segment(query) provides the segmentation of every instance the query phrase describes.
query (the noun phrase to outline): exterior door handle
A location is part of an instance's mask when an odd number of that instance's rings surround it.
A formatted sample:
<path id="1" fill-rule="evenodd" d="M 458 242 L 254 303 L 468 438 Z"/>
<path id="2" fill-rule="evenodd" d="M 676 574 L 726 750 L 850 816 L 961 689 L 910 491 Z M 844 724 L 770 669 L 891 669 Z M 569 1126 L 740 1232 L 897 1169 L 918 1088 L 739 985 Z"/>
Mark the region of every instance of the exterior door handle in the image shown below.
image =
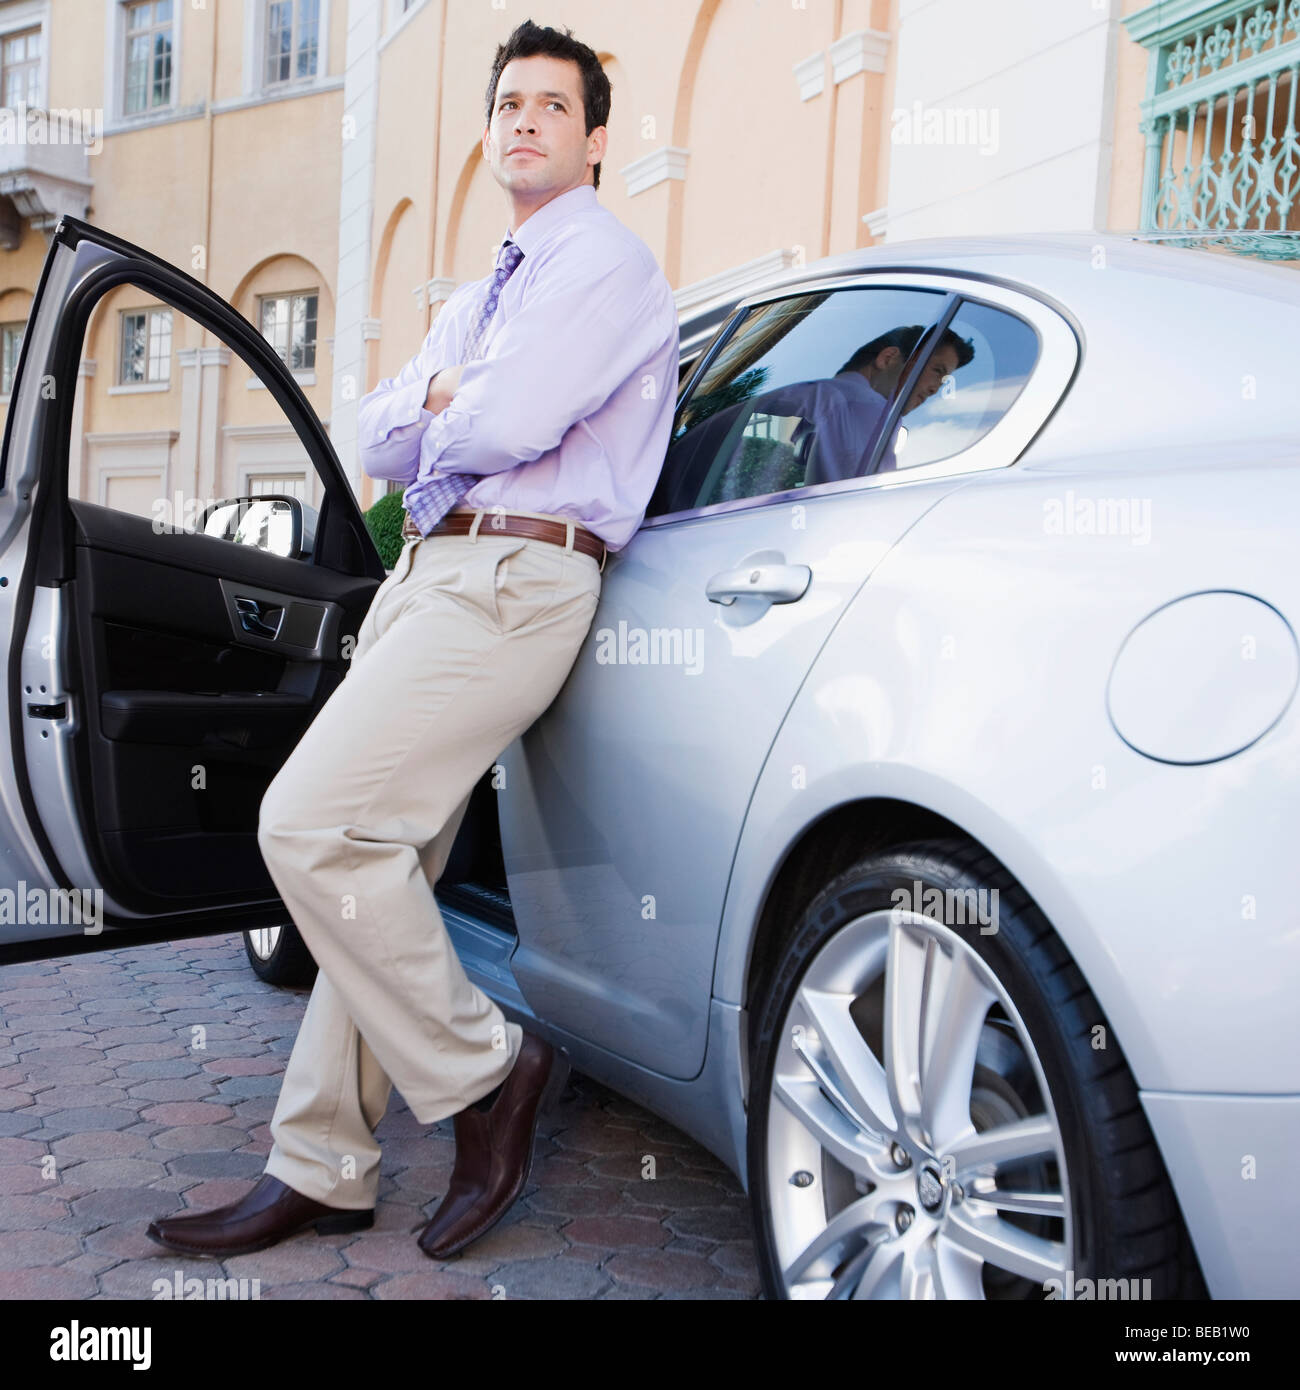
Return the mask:
<path id="1" fill-rule="evenodd" d="M 242 627 L 247 633 L 270 639 L 276 638 L 284 610 L 280 607 L 270 605 L 264 606 L 259 600 L 247 597 L 235 597 L 235 603 Z"/>
<path id="2" fill-rule="evenodd" d="M 755 597 L 777 604 L 797 601 L 808 589 L 812 575 L 810 566 L 779 563 L 760 563 L 717 572 L 706 582 L 706 597 L 712 602 L 728 606 L 740 598 Z"/>

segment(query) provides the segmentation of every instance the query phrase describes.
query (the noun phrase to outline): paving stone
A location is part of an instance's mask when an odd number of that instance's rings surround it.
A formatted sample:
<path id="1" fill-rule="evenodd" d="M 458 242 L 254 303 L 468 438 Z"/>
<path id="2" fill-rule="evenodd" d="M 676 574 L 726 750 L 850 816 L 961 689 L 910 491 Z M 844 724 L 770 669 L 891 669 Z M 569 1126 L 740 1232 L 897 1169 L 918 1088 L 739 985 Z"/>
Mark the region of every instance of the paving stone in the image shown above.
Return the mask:
<path id="1" fill-rule="evenodd" d="M 544 1184 L 528 1197 L 527 1204 L 533 1210 L 540 1213 L 577 1217 L 618 1214 L 623 1206 L 621 1191 L 617 1186 L 578 1186 L 561 1184 L 549 1185 Z"/>
<path id="2" fill-rule="evenodd" d="M 428 1257 L 423 1254 L 412 1235 L 403 1233 L 376 1232 L 372 1230 L 362 1234 L 345 1247 L 343 1254 L 349 1266 L 385 1273 L 398 1273 L 422 1270 L 429 1264 Z"/>
<path id="3" fill-rule="evenodd" d="M 283 1070 L 279 1060 L 269 1057 L 252 1055 L 245 1057 L 225 1057 L 205 1062 L 202 1067 L 205 1072 L 217 1077 L 254 1076 L 277 1074 Z"/>
<path id="4" fill-rule="evenodd" d="M 747 1207 L 741 1203 L 688 1208 L 671 1212 L 665 1219 L 668 1225 L 676 1235 L 701 1237 L 713 1241 L 728 1241 L 744 1239 L 751 1231 L 751 1220 Z"/>
<path id="5" fill-rule="evenodd" d="M 182 1281 L 192 1278 L 203 1280 L 206 1289 L 208 1280 L 220 1280 L 226 1277 L 221 1263 L 216 1260 L 192 1257 L 176 1252 L 168 1252 L 151 1243 L 151 1247 L 156 1253 L 156 1257 L 125 1261 L 98 1276 L 100 1289 L 108 1298 L 152 1301 L 160 1295 L 154 1283 L 161 1283 L 173 1289 L 178 1271 Z"/>
<path id="6" fill-rule="evenodd" d="M 640 1145 L 626 1152 L 592 1158 L 586 1165 L 587 1174 L 611 1178 L 624 1182 L 661 1182 L 681 1172 L 681 1166 L 670 1153 L 652 1153 Z M 655 1160 L 654 1165 L 655 1179 L 647 1179 L 643 1177 L 645 1157 L 651 1157 Z"/>
<path id="7" fill-rule="evenodd" d="M 160 1079 L 131 1083 L 127 1087 L 130 1098 L 135 1101 L 174 1102 L 199 1100 L 214 1095 L 215 1088 L 210 1080 L 200 1075 L 165 1079 Z"/>
<path id="8" fill-rule="evenodd" d="M 306 1280 L 322 1280 L 346 1268 L 346 1262 L 339 1252 L 318 1239 L 312 1231 L 288 1239 L 264 1250 L 225 1259 L 224 1263 L 228 1272 L 234 1277 L 261 1278 L 263 1289 L 271 1282 L 297 1283 Z"/>
<path id="9" fill-rule="evenodd" d="M 246 1132 L 233 1125 L 225 1124 L 208 1125 L 192 1123 L 163 1130 L 153 1136 L 153 1144 L 157 1149 L 187 1153 L 194 1152 L 231 1150 L 240 1147 L 248 1141 Z"/>
<path id="10" fill-rule="evenodd" d="M 725 1274 L 747 1274 L 757 1271 L 757 1260 L 752 1240 L 746 1240 L 722 1243 L 710 1254 L 710 1259 Z"/>
<path id="11" fill-rule="evenodd" d="M 714 1287 L 709 1289 L 670 1290 L 663 1292 L 660 1296 L 661 1301 L 733 1301 L 743 1296 L 735 1292 Z"/>
<path id="12" fill-rule="evenodd" d="M 13 1270 L 56 1265 L 80 1252 L 79 1242 L 74 1235 L 44 1229 L 39 1231 L 25 1230 L 8 1232 L 0 1243 L 0 1270 Z"/>
<path id="13" fill-rule="evenodd" d="M 457 1258 L 456 1267 L 458 1272 L 487 1274 L 507 1262 L 515 1263 L 536 1260 L 550 1260 L 565 1251 L 565 1241 L 557 1232 L 517 1219 L 507 1224 L 504 1220 L 480 1237 Z"/>
<path id="14" fill-rule="evenodd" d="M 102 1226 L 130 1220 L 140 1220 L 146 1223 L 158 1216 L 170 1214 L 177 1210 L 180 1204 L 175 1195 L 144 1187 L 128 1187 L 99 1190 L 82 1197 L 72 1203 L 71 1219 L 84 1231 L 90 1231 Z"/>
<path id="15" fill-rule="evenodd" d="M 155 1058 L 123 1063 L 116 1068 L 116 1075 L 125 1081 L 159 1079 L 194 1076 L 200 1073 L 201 1058 L 187 1056 L 182 1058 L 172 1057 Z"/>
<path id="16" fill-rule="evenodd" d="M 424 1272 L 396 1275 L 375 1285 L 370 1291 L 372 1298 L 384 1300 L 487 1300 L 493 1297 L 488 1282 L 482 1279 L 441 1269 L 426 1259 L 427 1268 Z"/>
<path id="17" fill-rule="evenodd" d="M 151 1217 L 140 1217 L 108 1224 L 85 1234 L 82 1241 L 87 1250 L 101 1253 L 106 1257 L 129 1260 L 156 1259 L 162 1248 L 145 1234 Z"/>
<path id="18" fill-rule="evenodd" d="M 0 1269 L 0 1301 L 15 1300 L 37 1300 L 43 1302 L 58 1300 L 84 1300 L 96 1295 L 96 1280 L 83 1269 L 45 1266 L 16 1269 Z"/>
<path id="19" fill-rule="evenodd" d="M 35 1139 L 7 1137 L 0 1139 L 0 1164 L 22 1164 L 38 1162 L 48 1151 L 47 1145 Z"/>
<path id="20" fill-rule="evenodd" d="M 553 1300 L 558 1299 L 590 1299 L 598 1297 L 610 1284 L 610 1279 L 600 1271 L 575 1260 L 551 1259 L 505 1263 L 492 1273 L 490 1283 L 493 1288 L 503 1290 L 505 1299 Z"/>
<path id="21" fill-rule="evenodd" d="M 716 1247 L 716 1243 L 709 1240 L 690 1237 L 673 1237 L 663 1247 L 666 1251 L 683 1253 L 708 1257 Z"/>
<path id="22" fill-rule="evenodd" d="M 639 1217 L 605 1215 L 599 1216 L 579 1217 L 562 1228 L 562 1236 L 576 1243 L 611 1248 L 656 1248 L 664 1246 L 671 1238 L 671 1232 L 659 1222 Z"/>
<path id="23" fill-rule="evenodd" d="M 726 1191 L 717 1184 L 695 1179 L 669 1177 L 640 1183 L 638 1191 L 632 1194 L 641 1204 L 677 1211 L 684 1208 L 712 1206 L 725 1199 Z"/>
<path id="24" fill-rule="evenodd" d="M 277 1074 L 232 1077 L 217 1084 L 218 1094 L 224 1099 L 230 1100 L 259 1096 L 278 1096 L 282 1083 L 282 1075 Z"/>
<path id="25" fill-rule="evenodd" d="M 35 1164 L 20 1165 L 16 1164 L 0 1168 L 0 1194 L 10 1195 L 32 1194 L 50 1185 L 48 1180 L 44 1178 L 39 1167 Z"/>
<path id="26" fill-rule="evenodd" d="M 165 1177 L 166 1171 L 161 1161 L 151 1162 L 136 1158 L 107 1158 L 102 1160 L 85 1160 L 68 1170 L 68 1177 L 86 1190 L 145 1186 Z"/>
<path id="27" fill-rule="evenodd" d="M 176 1210 L 209 1211 L 237 1199 L 262 1175 L 284 1071 L 311 992 L 269 988 L 248 971 L 239 932 L 219 939 L 123 948 L 91 958 L 0 969 L 0 992 L 52 989 L 51 996 L 22 998 L 0 1017 L 0 1232 L 50 1238 L 59 1254 L 24 1247 L 31 1268 L 0 1272 L 0 1297 L 17 1297 L 21 1279 L 55 1297 L 152 1299 L 152 1280 L 186 1269 L 205 1280 L 233 1275 L 225 1263 L 163 1251 L 144 1234 L 151 1217 Z M 759 1286 L 745 1201 L 734 1175 L 681 1132 L 594 1081 L 574 1072 L 560 1102 L 541 1120 L 532 1177 L 521 1202 L 459 1257 L 437 1265 L 419 1251 L 415 1238 L 445 1193 L 455 1155 L 452 1123 L 420 1123 L 398 1092 L 377 1130 L 384 1157 L 375 1227 L 369 1231 L 322 1237 L 309 1232 L 241 1259 L 261 1282 L 261 1297 L 279 1299 L 510 1298 L 755 1298 Z M 57 1159 L 57 1181 L 41 1180 L 34 1159 L 49 1152 Z M 655 1158 L 655 1180 L 641 1178 L 646 1155 Z"/>
<path id="28" fill-rule="evenodd" d="M 367 1295 L 363 1290 L 351 1288 L 332 1280 L 307 1284 L 286 1284 L 273 1286 L 262 1293 L 262 1299 L 268 1301 L 300 1300 L 305 1301 L 334 1301 L 367 1300 Z"/>
<path id="29" fill-rule="evenodd" d="M 8 1137 L 26 1135 L 41 1125 L 41 1116 L 30 1112 L 30 1107 L 24 1107 L 13 1111 L 0 1113 L 0 1135 Z"/>
<path id="30" fill-rule="evenodd" d="M 714 1285 L 720 1276 L 718 1270 L 707 1261 L 697 1256 L 657 1251 L 621 1252 L 613 1257 L 604 1268 L 607 1273 L 618 1279 L 659 1288 L 663 1291 L 706 1288 Z"/>
<path id="31" fill-rule="evenodd" d="M 153 1105 L 140 1112 L 141 1118 L 150 1122 L 180 1127 L 209 1125 L 229 1120 L 233 1114 L 228 1106 L 214 1102 L 191 1101 L 187 1102 L 166 1102 Z"/>
<path id="32" fill-rule="evenodd" d="M 260 1156 L 234 1152 L 208 1151 L 185 1154 L 168 1160 L 167 1165 L 170 1172 L 177 1175 L 188 1175 L 195 1178 L 240 1177 L 259 1177 L 265 1168 L 264 1160 Z"/>

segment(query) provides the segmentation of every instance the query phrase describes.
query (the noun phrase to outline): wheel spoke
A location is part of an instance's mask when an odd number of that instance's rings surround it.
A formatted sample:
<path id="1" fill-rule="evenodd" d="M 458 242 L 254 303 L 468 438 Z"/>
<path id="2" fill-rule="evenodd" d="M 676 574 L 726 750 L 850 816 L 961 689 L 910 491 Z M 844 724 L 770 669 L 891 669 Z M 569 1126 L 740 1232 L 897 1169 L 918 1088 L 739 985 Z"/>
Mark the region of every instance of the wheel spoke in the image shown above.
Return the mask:
<path id="1" fill-rule="evenodd" d="M 933 962 L 931 993 L 928 1009 L 937 1016 L 933 1042 L 923 1061 L 921 1122 L 936 1152 L 942 1152 L 961 1136 L 973 1130 L 970 1107 L 976 1056 L 985 1019 L 997 996 L 983 983 L 968 952 L 956 951 L 951 959 L 940 956 Z"/>
<path id="2" fill-rule="evenodd" d="M 855 1299 L 862 1296 L 859 1292 L 866 1274 L 869 1279 L 878 1279 L 880 1272 L 891 1263 L 891 1253 L 883 1248 L 889 1237 L 889 1229 L 882 1224 L 877 1226 L 868 1236 L 862 1248 L 847 1264 L 826 1295 L 826 1301 Z"/>
<path id="3" fill-rule="evenodd" d="M 888 1298 L 897 1293 L 904 1255 L 902 1246 L 894 1242 L 886 1241 L 874 1249 L 853 1289 L 851 1297 L 854 1301 Z"/>
<path id="4" fill-rule="evenodd" d="M 833 1217 L 824 1229 L 797 1254 L 784 1271 L 787 1285 L 797 1284 L 807 1276 L 823 1277 L 842 1262 L 836 1257 L 844 1245 L 855 1246 L 865 1241 L 878 1239 L 883 1226 L 872 1219 L 871 1213 L 876 1203 L 868 1196 L 852 1202 Z"/>
<path id="5" fill-rule="evenodd" d="M 1037 1283 L 1063 1275 L 1066 1262 L 1064 1244 L 1023 1231 L 998 1217 L 980 1215 L 964 1205 L 950 1210 L 945 1227 L 946 1237 L 960 1248 L 980 1257 L 984 1261 Z"/>
<path id="6" fill-rule="evenodd" d="M 804 1126 L 823 1149 L 851 1172 L 875 1182 L 879 1174 L 873 1165 L 873 1151 L 870 1139 L 863 1135 L 857 1125 L 826 1097 L 818 1080 L 814 1078 L 790 1078 L 777 1075 L 773 1084 L 774 1094 Z"/>
<path id="7" fill-rule="evenodd" d="M 983 1300 L 985 1296 L 982 1279 L 983 1260 L 949 1240 L 944 1232 L 940 1230 L 935 1239 L 934 1274 L 938 1297 L 947 1300 Z"/>
<path id="8" fill-rule="evenodd" d="M 981 1203 L 1001 1211 L 1061 1218 L 1065 1217 L 1065 1200 L 1060 1192 L 1043 1192 L 1005 1191 L 995 1188 L 986 1190 L 977 1190 L 967 1193 L 967 1201 Z"/>
<path id="9" fill-rule="evenodd" d="M 985 1174 L 999 1166 L 1023 1161 L 1044 1155 L 1055 1156 L 1057 1151 L 1055 1129 L 1048 1117 L 1040 1114 L 967 1136 L 951 1146 L 948 1152 L 955 1162 L 958 1177 Z"/>
<path id="10" fill-rule="evenodd" d="M 926 995 L 934 938 L 916 935 L 895 916 L 890 922 L 885 992 L 884 1031 L 885 1068 L 889 1100 L 899 1130 L 908 1129 L 914 1139 L 920 1141 L 922 1050 L 927 1002 Z"/>
<path id="11" fill-rule="evenodd" d="M 800 999 L 819 1040 L 824 1059 L 806 1042 L 798 1047 L 801 1053 L 860 1127 L 870 1132 L 882 1145 L 895 1129 L 885 1072 L 862 1035 L 850 1012 L 852 996 L 805 988 L 800 992 Z"/>

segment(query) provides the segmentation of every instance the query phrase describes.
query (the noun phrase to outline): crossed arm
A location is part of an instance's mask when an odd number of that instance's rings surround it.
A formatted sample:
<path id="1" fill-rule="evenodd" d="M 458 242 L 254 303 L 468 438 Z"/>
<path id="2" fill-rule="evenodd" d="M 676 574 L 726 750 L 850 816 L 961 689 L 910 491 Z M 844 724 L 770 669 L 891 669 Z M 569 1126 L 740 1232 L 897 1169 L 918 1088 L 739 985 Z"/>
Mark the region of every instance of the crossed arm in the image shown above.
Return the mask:
<path id="1" fill-rule="evenodd" d="M 381 382 L 359 405 L 359 431 L 363 466 L 369 475 L 408 484 L 423 472 L 491 474 L 534 459 L 556 447 L 570 428 L 596 410 L 659 345 L 650 308 L 654 282 L 634 260 L 590 257 L 577 240 L 553 255 L 534 284 L 527 287 L 523 302 L 495 333 L 488 356 L 461 365 L 457 359 L 475 296 L 466 285 L 448 301 L 418 354 L 394 377 Z"/>

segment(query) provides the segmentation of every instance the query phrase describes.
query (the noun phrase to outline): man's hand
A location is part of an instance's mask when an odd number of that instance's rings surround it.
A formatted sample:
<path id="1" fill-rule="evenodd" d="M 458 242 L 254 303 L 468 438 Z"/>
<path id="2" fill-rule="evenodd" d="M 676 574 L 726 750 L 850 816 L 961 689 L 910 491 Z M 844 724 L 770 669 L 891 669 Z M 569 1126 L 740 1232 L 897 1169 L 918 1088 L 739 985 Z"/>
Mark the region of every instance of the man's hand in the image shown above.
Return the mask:
<path id="1" fill-rule="evenodd" d="M 425 408 L 435 414 L 441 413 L 450 403 L 459 385 L 463 364 L 458 364 L 439 371 L 431 378 L 426 396 Z"/>

